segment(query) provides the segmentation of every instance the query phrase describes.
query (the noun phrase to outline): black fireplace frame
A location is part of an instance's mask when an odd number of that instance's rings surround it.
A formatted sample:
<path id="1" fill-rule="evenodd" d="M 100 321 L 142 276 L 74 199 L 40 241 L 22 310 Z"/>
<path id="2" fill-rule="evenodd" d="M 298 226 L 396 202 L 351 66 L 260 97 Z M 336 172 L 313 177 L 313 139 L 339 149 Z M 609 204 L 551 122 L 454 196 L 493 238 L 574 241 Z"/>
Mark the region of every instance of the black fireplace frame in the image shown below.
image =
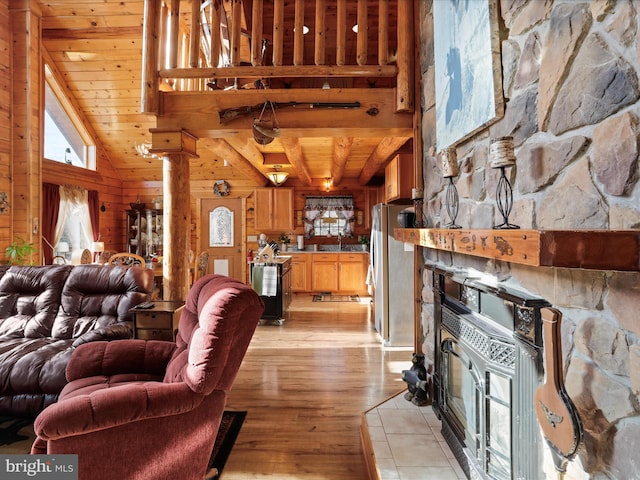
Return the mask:
<path id="1" fill-rule="evenodd" d="M 533 400 L 535 388 L 543 382 L 543 350 L 541 308 L 551 306 L 546 300 L 509 288 L 502 284 L 492 284 L 468 272 L 446 269 L 440 266 L 426 265 L 432 272 L 432 285 L 434 293 L 434 348 L 433 409 L 442 423 L 442 433 L 468 479 L 508 478 L 515 479 L 538 479 L 541 474 L 541 439 Z M 446 405 L 442 353 L 443 332 L 447 340 L 460 334 L 455 323 L 455 316 L 463 317 L 468 329 L 480 325 L 488 319 L 498 325 L 499 334 L 489 334 L 490 343 L 496 343 L 499 348 L 513 346 L 513 363 L 513 381 L 511 407 L 516 409 L 517 418 L 511 417 L 511 440 L 510 471 L 506 476 L 488 473 L 488 465 L 479 465 L 466 443 L 460 423 Z M 488 416 L 487 411 L 477 413 Z"/>

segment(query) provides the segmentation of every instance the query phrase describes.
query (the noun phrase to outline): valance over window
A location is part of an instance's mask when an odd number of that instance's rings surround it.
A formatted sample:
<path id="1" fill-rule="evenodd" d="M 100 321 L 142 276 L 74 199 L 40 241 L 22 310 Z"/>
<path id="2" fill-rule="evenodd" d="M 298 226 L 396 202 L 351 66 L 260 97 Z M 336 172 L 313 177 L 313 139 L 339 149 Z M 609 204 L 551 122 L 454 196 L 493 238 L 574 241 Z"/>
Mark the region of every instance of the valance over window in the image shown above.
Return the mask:
<path id="1" fill-rule="evenodd" d="M 339 233 L 344 236 L 349 237 L 353 237 L 353 226 L 355 213 L 352 196 L 329 196 L 317 197 L 307 197 L 305 202 L 304 217 L 304 224 L 305 238 L 310 238 L 316 235 L 316 221 L 330 211 L 335 212 L 337 217 L 344 220 L 344 226 Z"/>

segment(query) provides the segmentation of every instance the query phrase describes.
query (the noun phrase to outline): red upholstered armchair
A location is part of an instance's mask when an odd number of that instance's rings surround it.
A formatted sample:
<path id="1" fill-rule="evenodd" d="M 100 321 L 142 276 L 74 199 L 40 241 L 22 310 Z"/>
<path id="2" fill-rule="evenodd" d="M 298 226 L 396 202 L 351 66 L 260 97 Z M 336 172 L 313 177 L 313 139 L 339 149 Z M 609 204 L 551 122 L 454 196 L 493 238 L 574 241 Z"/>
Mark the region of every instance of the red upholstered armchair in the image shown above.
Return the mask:
<path id="1" fill-rule="evenodd" d="M 262 300 L 248 285 L 221 275 L 207 275 L 196 282 L 189 293 L 179 324 L 176 343 L 149 340 L 119 340 L 81 345 L 75 350 L 67 367 L 68 383 L 60 395 L 58 402 L 49 406 L 37 417 L 34 426 L 37 437 L 32 448 L 32 453 L 49 454 L 78 454 L 80 479 L 104 480 L 167 479 L 200 479 L 204 477 L 227 397 L 264 308 Z"/>

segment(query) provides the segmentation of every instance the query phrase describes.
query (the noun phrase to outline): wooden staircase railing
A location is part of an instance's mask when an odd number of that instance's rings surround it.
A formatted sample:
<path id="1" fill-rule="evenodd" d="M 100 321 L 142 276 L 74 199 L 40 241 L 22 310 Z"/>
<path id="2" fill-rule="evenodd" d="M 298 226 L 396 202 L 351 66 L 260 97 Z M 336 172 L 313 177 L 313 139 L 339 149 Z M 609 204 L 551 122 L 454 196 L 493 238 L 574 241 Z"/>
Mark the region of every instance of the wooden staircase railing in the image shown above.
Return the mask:
<path id="1" fill-rule="evenodd" d="M 414 67 L 415 61 L 414 38 L 414 0 L 293 0 L 294 15 L 292 19 L 290 2 L 283 0 L 253 0 L 245 3 L 241 0 L 211 0 L 184 2 L 177 0 L 145 0 L 143 65 L 142 112 L 159 113 L 160 91 L 209 91 L 213 88 L 238 88 L 238 78 L 259 88 L 271 82 L 283 82 L 287 79 L 298 79 L 295 88 L 305 88 L 299 79 L 309 79 L 308 85 L 317 85 L 328 79 L 345 78 L 339 88 L 360 87 L 369 79 L 386 79 L 396 90 L 396 112 L 411 112 L 414 107 Z M 358 25 L 355 49 L 349 48 L 348 35 L 353 35 L 351 22 L 355 19 Z M 271 35 L 263 34 L 264 18 L 274 19 Z M 314 4 L 315 18 L 305 18 L 304 7 Z M 293 36 L 293 52 L 289 51 L 285 38 L 286 31 Z M 313 36 L 304 34 L 305 23 L 313 24 Z M 304 52 L 310 41 L 313 48 L 313 58 Z M 377 36 L 368 34 L 372 24 L 377 26 Z M 265 18 L 265 8 L 269 8 L 269 16 Z M 370 50 L 376 44 L 377 53 Z"/>

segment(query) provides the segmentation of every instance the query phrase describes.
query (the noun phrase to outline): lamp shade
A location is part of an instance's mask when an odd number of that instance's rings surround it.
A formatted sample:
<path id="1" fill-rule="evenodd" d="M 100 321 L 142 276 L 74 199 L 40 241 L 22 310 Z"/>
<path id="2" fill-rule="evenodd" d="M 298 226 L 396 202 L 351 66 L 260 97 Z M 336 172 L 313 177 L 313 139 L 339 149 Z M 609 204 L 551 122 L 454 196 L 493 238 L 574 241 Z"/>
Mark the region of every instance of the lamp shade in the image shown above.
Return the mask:
<path id="1" fill-rule="evenodd" d="M 57 246 L 56 251 L 60 253 L 67 253 L 70 251 L 68 242 L 58 242 Z"/>
<path id="2" fill-rule="evenodd" d="M 105 247 L 104 242 L 93 242 L 92 245 L 92 251 L 95 253 L 99 253 L 104 252 Z"/>
<path id="3" fill-rule="evenodd" d="M 287 179 L 289 175 L 287 172 L 279 171 L 275 170 L 267 173 L 267 176 L 272 183 L 276 186 L 279 186 L 283 184 Z"/>

